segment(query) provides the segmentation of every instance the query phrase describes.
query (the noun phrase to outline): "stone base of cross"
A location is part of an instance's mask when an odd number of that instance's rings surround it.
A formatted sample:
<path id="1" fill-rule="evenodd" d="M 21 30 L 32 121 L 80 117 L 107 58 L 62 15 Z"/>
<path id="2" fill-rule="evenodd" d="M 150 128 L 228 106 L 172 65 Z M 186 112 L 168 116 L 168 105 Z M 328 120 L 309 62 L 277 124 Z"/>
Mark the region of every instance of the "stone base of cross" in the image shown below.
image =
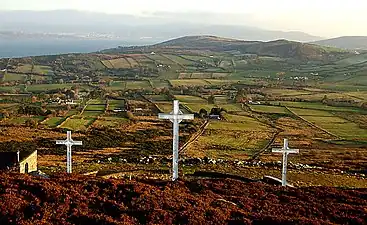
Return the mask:
<path id="1" fill-rule="evenodd" d="M 178 100 L 174 100 L 173 105 L 173 111 L 169 114 L 160 114 L 158 115 L 159 119 L 165 119 L 170 120 L 173 124 L 173 171 L 173 175 L 172 180 L 174 181 L 179 178 L 178 177 L 178 164 L 179 136 L 179 123 L 183 121 L 181 120 L 187 119 L 185 120 L 190 120 L 194 119 L 194 115 L 192 114 L 183 114 L 179 109 L 179 102 Z"/>
<path id="2" fill-rule="evenodd" d="M 284 139 L 284 141 L 283 148 L 279 149 L 280 148 L 274 148 L 273 147 L 272 152 L 278 153 L 282 153 L 283 154 L 282 167 L 282 186 L 287 186 L 287 180 L 286 182 L 287 172 L 287 162 L 288 154 L 293 153 L 299 154 L 299 149 L 290 149 L 288 146 L 288 139 Z"/>
<path id="3" fill-rule="evenodd" d="M 67 147 L 67 173 L 72 173 L 72 160 L 71 147 L 74 145 L 82 145 L 82 142 L 80 141 L 73 141 L 71 137 L 71 131 L 67 131 L 67 139 L 65 140 L 58 140 L 57 139 L 56 144 L 61 145 L 66 145 Z"/>

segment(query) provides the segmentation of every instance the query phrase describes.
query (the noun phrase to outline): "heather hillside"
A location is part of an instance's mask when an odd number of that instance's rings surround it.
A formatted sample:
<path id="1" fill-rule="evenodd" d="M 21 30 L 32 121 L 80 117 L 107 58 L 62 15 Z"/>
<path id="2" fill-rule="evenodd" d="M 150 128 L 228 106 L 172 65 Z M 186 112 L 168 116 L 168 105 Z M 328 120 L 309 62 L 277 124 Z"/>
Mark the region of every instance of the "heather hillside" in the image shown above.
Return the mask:
<path id="1" fill-rule="evenodd" d="M 367 189 L 340 189 L 328 187 L 292 188 L 286 188 L 259 183 L 246 183 L 229 179 L 199 180 L 185 180 L 174 183 L 166 181 L 150 181 L 108 180 L 79 176 L 71 176 L 59 175 L 47 179 L 15 174 L 0 173 L 0 224 L 125 224 L 364 224 L 366 220 L 367 194 Z"/>

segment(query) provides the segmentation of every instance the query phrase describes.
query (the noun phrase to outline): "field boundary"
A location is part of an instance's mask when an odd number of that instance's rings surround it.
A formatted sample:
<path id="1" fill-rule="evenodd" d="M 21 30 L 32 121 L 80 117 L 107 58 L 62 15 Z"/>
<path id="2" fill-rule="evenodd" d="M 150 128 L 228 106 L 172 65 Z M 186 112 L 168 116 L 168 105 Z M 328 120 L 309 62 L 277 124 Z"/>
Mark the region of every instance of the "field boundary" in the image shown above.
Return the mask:
<path id="1" fill-rule="evenodd" d="M 206 129 L 209 125 L 209 120 L 206 120 L 204 124 L 198 129 L 200 130 L 195 133 L 197 134 L 195 134 L 179 149 L 179 153 L 181 153 L 185 151 L 189 146 L 190 145 L 194 142 L 204 133 Z"/>
<path id="2" fill-rule="evenodd" d="M 284 106 L 291 114 L 296 116 L 298 118 L 310 125 L 320 130 L 321 130 L 326 133 L 339 139 L 341 139 L 340 137 L 321 127 L 309 121 L 301 116 L 297 114 L 288 107 L 286 106 Z"/>

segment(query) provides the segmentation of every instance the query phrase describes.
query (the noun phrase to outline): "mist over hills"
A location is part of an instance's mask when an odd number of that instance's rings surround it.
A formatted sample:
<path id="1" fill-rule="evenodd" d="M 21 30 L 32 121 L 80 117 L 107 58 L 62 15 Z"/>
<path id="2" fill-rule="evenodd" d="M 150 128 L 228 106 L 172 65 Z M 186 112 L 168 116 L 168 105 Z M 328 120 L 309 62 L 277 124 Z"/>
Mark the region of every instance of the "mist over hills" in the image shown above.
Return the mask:
<path id="1" fill-rule="evenodd" d="M 266 41 L 280 39 L 285 39 L 306 42 L 320 40 L 323 38 L 296 31 L 292 32 L 275 31 L 265 30 L 257 27 L 252 20 L 250 16 L 226 14 L 202 13 L 179 13 L 159 12 L 142 16 L 108 14 L 67 10 L 58 10 L 54 11 L 0 11 L 0 17 L 2 21 L 0 25 L 0 31 L 21 31 L 25 33 L 38 33 L 67 34 L 81 37 L 82 36 L 93 37 L 98 39 L 139 40 L 149 39 L 158 42 L 181 36 L 192 35 L 214 35 L 246 40 L 257 40 Z M 230 22 L 235 19 L 236 23 Z"/>
<path id="2" fill-rule="evenodd" d="M 330 46 L 339 48 L 350 49 L 363 50 L 367 50 L 367 36 L 344 36 L 342 37 L 334 38 L 330 39 L 322 40 L 314 42 L 313 43 L 321 45 Z"/>

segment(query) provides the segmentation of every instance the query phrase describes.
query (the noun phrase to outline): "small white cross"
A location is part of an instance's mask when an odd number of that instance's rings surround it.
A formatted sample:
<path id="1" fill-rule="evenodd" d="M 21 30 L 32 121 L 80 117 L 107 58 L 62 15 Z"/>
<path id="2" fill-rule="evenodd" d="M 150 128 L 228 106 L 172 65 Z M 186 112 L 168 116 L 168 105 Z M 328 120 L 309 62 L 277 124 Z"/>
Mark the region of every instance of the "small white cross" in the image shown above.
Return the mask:
<path id="1" fill-rule="evenodd" d="M 173 175 L 172 180 L 175 181 L 178 177 L 178 159 L 179 139 L 179 123 L 183 121 L 182 120 L 186 119 L 189 120 L 193 120 L 195 115 L 191 114 L 183 114 L 183 112 L 179 110 L 179 102 L 178 100 L 174 100 L 173 107 L 173 111 L 169 114 L 161 114 L 161 113 L 158 115 L 159 119 L 166 119 L 170 120 L 173 124 Z"/>
<path id="2" fill-rule="evenodd" d="M 281 153 L 283 154 L 282 169 L 282 186 L 286 186 L 287 184 L 286 178 L 287 174 L 287 162 L 288 154 L 293 153 L 299 154 L 299 149 L 290 149 L 288 146 L 288 139 L 284 139 L 284 144 L 282 149 L 276 148 L 274 148 L 273 147 L 272 152 L 277 153 Z"/>
<path id="3" fill-rule="evenodd" d="M 67 173 L 72 173 L 72 164 L 71 147 L 74 145 L 82 145 L 82 142 L 80 141 L 73 141 L 71 137 L 71 131 L 67 131 L 67 139 L 65 140 L 58 140 L 57 139 L 56 144 L 61 145 L 66 145 L 67 147 Z"/>

